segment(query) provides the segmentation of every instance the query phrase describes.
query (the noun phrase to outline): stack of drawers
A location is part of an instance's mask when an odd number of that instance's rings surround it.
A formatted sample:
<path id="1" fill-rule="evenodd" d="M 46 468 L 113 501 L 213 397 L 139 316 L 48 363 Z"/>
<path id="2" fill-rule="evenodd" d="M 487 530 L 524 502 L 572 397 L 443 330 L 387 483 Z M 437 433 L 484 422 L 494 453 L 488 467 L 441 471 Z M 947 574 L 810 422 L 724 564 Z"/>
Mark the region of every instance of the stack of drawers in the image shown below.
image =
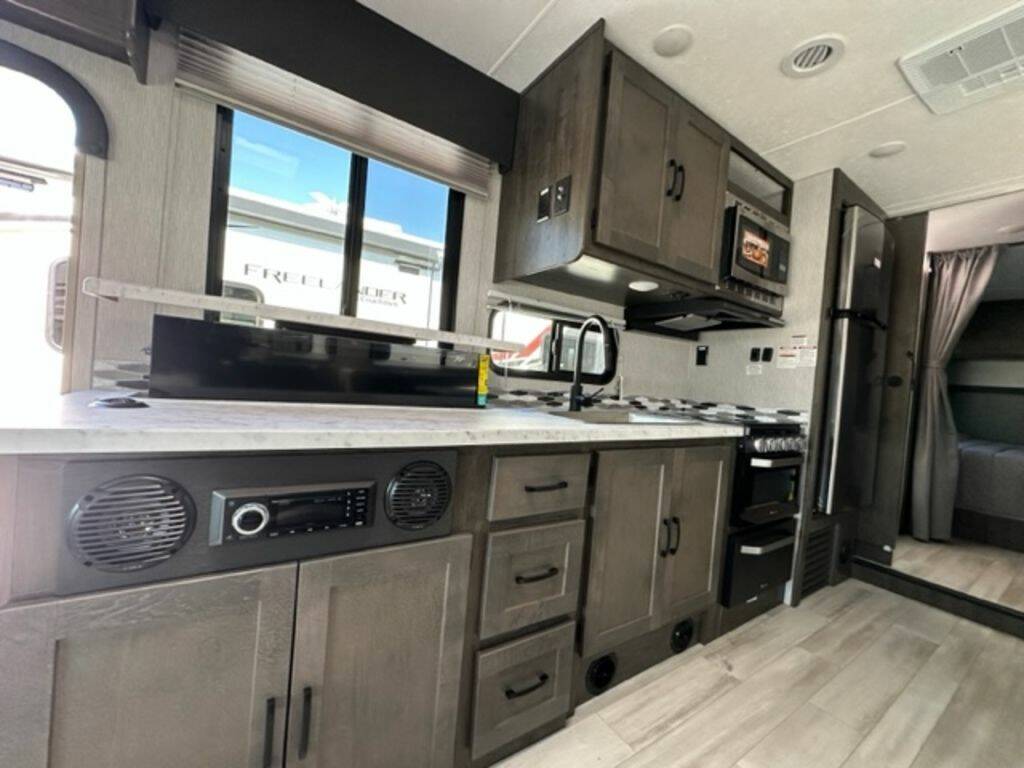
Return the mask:
<path id="1" fill-rule="evenodd" d="M 481 604 L 479 634 L 482 648 L 476 658 L 472 754 L 474 761 L 549 723 L 564 720 L 570 709 L 574 643 L 586 525 L 582 517 L 586 501 L 591 454 L 577 454 L 499 457 L 494 459 L 488 510 L 489 529 Z"/>

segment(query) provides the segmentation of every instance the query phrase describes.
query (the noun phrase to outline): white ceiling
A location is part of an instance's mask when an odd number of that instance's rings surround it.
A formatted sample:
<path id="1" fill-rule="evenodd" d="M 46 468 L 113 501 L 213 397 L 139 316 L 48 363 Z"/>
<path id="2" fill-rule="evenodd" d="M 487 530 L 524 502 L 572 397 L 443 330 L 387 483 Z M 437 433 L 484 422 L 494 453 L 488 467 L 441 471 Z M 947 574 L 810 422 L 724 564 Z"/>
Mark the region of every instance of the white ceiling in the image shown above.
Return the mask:
<path id="1" fill-rule="evenodd" d="M 607 37 L 796 180 L 836 166 L 844 170 L 891 214 L 918 211 L 1024 188 L 1024 93 L 1004 96 L 951 114 L 934 116 L 915 96 L 895 64 L 900 57 L 1020 2 L 1014 0 L 621 0 L 361 0 L 367 6 L 519 91 L 599 18 L 607 19 Z M 836 66 L 811 78 L 793 79 L 783 76 L 778 64 L 796 45 L 826 32 L 838 34 L 846 40 L 846 53 Z M 654 53 L 650 43 L 659 29 L 682 22 L 694 30 L 694 45 L 680 57 L 665 60 Z M 867 152 L 879 143 L 902 140 L 909 146 L 905 153 L 884 159 L 869 158 Z"/>

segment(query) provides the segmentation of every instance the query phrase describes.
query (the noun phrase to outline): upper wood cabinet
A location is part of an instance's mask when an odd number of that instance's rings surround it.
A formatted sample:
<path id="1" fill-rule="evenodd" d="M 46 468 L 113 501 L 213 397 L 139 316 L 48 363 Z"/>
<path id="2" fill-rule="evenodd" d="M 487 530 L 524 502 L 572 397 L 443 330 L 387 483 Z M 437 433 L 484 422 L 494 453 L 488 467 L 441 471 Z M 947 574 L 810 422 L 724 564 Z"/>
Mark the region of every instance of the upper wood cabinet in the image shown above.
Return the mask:
<path id="1" fill-rule="evenodd" d="M 676 99 L 669 162 L 675 164 L 677 177 L 666 210 L 659 263 L 673 270 L 706 283 L 715 283 L 719 277 L 729 156 L 728 140 L 723 130 L 701 113 L 680 99 Z"/>
<path id="2" fill-rule="evenodd" d="M 619 304 L 666 299 L 674 294 L 707 292 L 717 279 L 728 170 L 729 138 L 723 130 L 666 85 L 604 40 L 602 24 L 598 24 L 547 70 L 522 96 L 514 165 L 503 177 L 495 280 L 519 279 Z M 629 281 L 653 278 L 661 287 L 647 296 L 628 290 Z"/>
<path id="3" fill-rule="evenodd" d="M 730 442 L 674 449 L 630 449 L 599 452 L 594 500 L 591 512 L 593 529 L 583 623 L 583 655 L 589 658 L 673 621 L 699 613 L 716 601 L 728 508 L 734 446 Z"/>
<path id="4" fill-rule="evenodd" d="M 611 52 L 610 57 L 604 143 L 598 187 L 596 224 L 594 238 L 596 242 L 651 261 L 670 264 L 671 243 L 666 239 L 673 234 L 666 221 L 672 216 L 674 189 L 678 180 L 675 157 L 675 127 L 678 96 L 637 64 L 618 52 Z"/>

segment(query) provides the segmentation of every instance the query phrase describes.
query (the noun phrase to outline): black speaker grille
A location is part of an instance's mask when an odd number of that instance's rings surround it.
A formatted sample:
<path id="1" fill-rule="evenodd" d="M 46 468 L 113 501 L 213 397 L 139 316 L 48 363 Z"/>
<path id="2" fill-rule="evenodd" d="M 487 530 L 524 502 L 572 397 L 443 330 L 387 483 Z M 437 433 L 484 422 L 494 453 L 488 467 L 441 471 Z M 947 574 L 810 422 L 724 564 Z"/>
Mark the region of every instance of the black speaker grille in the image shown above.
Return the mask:
<path id="1" fill-rule="evenodd" d="M 101 485 L 81 497 L 71 510 L 68 520 L 68 542 L 73 552 L 84 564 L 104 571 L 123 572 L 138 570 L 154 566 L 166 560 L 185 544 L 195 525 L 195 506 L 190 496 L 180 485 L 168 479 L 152 476 L 136 475 L 123 477 Z"/>
<path id="2" fill-rule="evenodd" d="M 388 517 L 396 527 L 406 530 L 421 530 L 437 522 L 446 512 L 452 498 L 452 481 L 447 471 L 435 462 L 419 461 L 404 466 L 389 482 L 385 499 L 385 510 Z"/>

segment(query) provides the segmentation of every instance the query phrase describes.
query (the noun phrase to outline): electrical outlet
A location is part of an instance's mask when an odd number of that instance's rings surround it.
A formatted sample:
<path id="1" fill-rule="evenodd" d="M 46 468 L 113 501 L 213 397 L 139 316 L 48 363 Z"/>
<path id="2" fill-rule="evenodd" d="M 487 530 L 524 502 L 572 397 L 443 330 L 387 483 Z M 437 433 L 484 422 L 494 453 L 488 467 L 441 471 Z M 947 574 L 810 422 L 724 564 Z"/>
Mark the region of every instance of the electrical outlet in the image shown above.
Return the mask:
<path id="1" fill-rule="evenodd" d="M 706 366 L 708 362 L 709 347 L 705 345 L 701 345 L 696 347 L 696 366 Z"/>
<path id="2" fill-rule="evenodd" d="M 545 187 L 540 191 L 538 199 L 537 218 L 538 223 L 546 221 L 551 217 L 552 199 L 550 187 Z"/>

